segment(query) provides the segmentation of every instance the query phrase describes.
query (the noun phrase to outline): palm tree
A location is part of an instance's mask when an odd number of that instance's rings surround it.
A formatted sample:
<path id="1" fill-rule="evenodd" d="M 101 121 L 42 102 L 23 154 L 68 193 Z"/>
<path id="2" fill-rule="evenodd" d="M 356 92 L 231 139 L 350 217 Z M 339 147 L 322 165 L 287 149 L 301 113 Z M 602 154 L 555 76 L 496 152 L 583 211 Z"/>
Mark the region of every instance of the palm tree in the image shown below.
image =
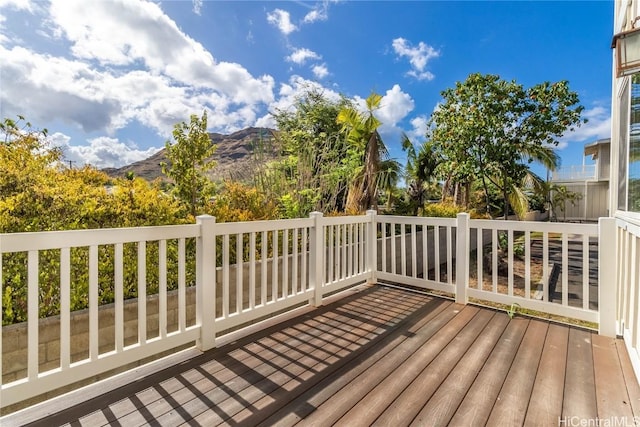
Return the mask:
<path id="1" fill-rule="evenodd" d="M 402 134 L 402 149 L 407 152 L 406 178 L 407 192 L 410 202 L 413 207 L 413 214 L 417 215 L 424 204 L 426 200 L 428 192 L 427 186 L 432 182 L 435 176 L 435 171 L 440 161 L 436 153 L 434 152 L 432 144 L 428 141 L 423 143 L 417 152 L 415 147 L 406 134 Z"/>
<path id="2" fill-rule="evenodd" d="M 393 191 L 395 190 L 400 179 L 402 167 L 398 161 L 393 159 L 382 160 L 378 180 L 378 187 L 382 188 L 387 194 L 387 211 L 391 210 L 393 203 Z"/>
<path id="3" fill-rule="evenodd" d="M 363 113 L 352 107 L 344 107 L 338 112 L 337 122 L 342 125 L 342 131 L 345 135 L 347 142 L 355 151 L 358 161 L 358 165 L 354 171 L 354 177 L 349 187 L 346 206 L 346 210 L 363 211 L 370 208 L 377 209 L 377 203 L 378 175 L 381 169 L 381 162 L 388 157 L 388 152 L 377 130 L 382 124 L 373 114 L 378 107 L 383 96 L 373 93 L 366 100 L 367 111 Z"/>

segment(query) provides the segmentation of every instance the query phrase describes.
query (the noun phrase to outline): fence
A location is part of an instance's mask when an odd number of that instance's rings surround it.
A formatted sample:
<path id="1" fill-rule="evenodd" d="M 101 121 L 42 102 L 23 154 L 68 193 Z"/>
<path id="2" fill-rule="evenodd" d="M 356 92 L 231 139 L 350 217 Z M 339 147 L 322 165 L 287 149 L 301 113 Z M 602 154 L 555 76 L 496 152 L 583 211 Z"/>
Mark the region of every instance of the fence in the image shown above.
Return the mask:
<path id="1" fill-rule="evenodd" d="M 57 388 L 193 342 L 202 351 L 213 348 L 221 337 L 237 328 L 305 305 L 320 306 L 324 296 L 364 282 L 386 281 L 452 294 L 460 304 L 472 298 L 506 304 L 516 303 L 523 307 L 598 323 L 604 332 L 612 322 L 602 317 L 603 308 L 616 303 L 602 297 L 604 263 L 614 264 L 615 251 L 596 250 L 605 237 L 603 227 L 608 224 L 605 219 L 598 225 L 472 220 L 465 213 L 450 219 L 380 216 L 370 210 L 365 216 L 327 217 L 315 212 L 309 218 L 245 223 L 216 223 L 214 217 L 199 216 L 195 225 L 34 233 L 0 234 L 0 281 L 3 293 L 15 278 L 1 275 L 22 262 L 26 271 L 26 315 L 25 374 L 18 379 L 3 380 L 0 404 L 4 407 Z M 78 315 L 73 305 L 79 290 L 86 289 L 87 350 L 72 352 L 73 321 Z M 60 356 L 54 366 L 46 356 L 51 350 L 43 347 L 44 324 L 53 322 L 58 324 L 59 344 L 51 348 Z M 50 280 L 59 292 L 59 316 L 40 315 Z M 103 303 L 113 290 L 113 302 L 107 301 L 114 320 L 106 325 Z M 549 277 L 553 262 L 561 265 L 557 284 L 550 286 Z M 188 301 L 195 291 L 195 320 L 188 321 Z M 126 307 L 132 294 L 138 302 L 134 320 Z M 49 272 L 53 253 L 57 268 Z M 522 272 L 514 270 L 516 264 L 522 265 Z"/>
<path id="2" fill-rule="evenodd" d="M 552 172 L 552 181 L 562 181 L 585 180 L 594 180 L 598 178 L 597 171 L 597 165 L 593 164 L 594 165 L 578 165 L 564 166 L 557 169 Z"/>
<path id="3" fill-rule="evenodd" d="M 376 278 L 426 289 L 437 290 L 454 295 L 458 303 L 467 303 L 469 298 L 508 305 L 515 304 L 519 307 L 588 322 L 601 323 L 599 311 L 601 285 L 607 282 L 598 280 L 599 264 L 608 257 L 610 266 L 615 260 L 615 252 L 598 251 L 602 225 L 586 224 L 546 223 L 519 221 L 472 220 L 464 213 L 455 218 L 376 217 L 379 239 L 377 246 L 382 255 L 378 260 Z M 557 274 L 552 275 L 554 264 Z M 514 271 L 517 265 L 521 271 Z"/>
<path id="4" fill-rule="evenodd" d="M 611 268 L 610 277 L 614 277 L 617 285 L 616 292 L 612 292 L 615 303 L 616 322 L 616 332 L 623 337 L 637 377 L 640 378 L 640 344 L 639 340 L 640 334 L 639 324 L 640 300 L 640 226 L 630 221 L 618 218 L 609 231 L 613 235 L 617 237 L 617 247 L 614 239 L 611 247 L 607 249 L 618 254 L 616 262 Z"/>

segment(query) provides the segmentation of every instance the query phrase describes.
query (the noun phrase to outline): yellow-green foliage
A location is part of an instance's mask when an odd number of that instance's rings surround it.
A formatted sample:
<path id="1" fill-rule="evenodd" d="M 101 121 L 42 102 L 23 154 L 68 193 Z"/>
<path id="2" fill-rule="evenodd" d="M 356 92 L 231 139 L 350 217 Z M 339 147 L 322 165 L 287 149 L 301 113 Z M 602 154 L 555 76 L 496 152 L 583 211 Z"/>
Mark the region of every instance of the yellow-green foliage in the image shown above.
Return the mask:
<path id="1" fill-rule="evenodd" d="M 260 192 L 256 188 L 247 186 L 237 182 L 226 182 L 220 192 L 216 195 L 214 200 L 206 209 L 208 213 L 216 217 L 216 222 L 232 222 L 262 220 L 277 219 L 277 206 L 273 201 L 269 200 Z"/>
<path id="2" fill-rule="evenodd" d="M 103 173 L 92 168 L 70 169 L 63 166 L 60 151 L 47 145 L 46 132 L 33 132 L 28 124 L 19 129 L 21 121 L 15 122 L 8 119 L 0 123 L 5 137 L 0 145 L 0 233 L 27 232 L 174 224 L 191 221 L 175 199 L 162 192 L 159 186 L 140 179 L 119 179 L 113 181 Z M 8 324 L 26 320 L 27 253 L 9 253 L 2 256 L 2 324 Z M 59 308 L 60 250 L 48 250 L 39 252 L 40 316 L 57 315 Z M 86 308 L 88 299 L 88 248 L 71 248 L 71 310 Z M 101 304 L 113 301 L 114 265 L 114 248 L 110 246 L 99 246 L 99 300 Z M 137 244 L 125 244 L 124 249 L 124 298 L 136 297 L 137 293 Z M 187 284 L 193 283 L 195 242 L 187 241 Z M 147 268 L 147 293 L 158 292 L 158 269 Z M 147 265 L 157 265 L 158 242 L 148 242 L 146 257 Z M 168 272 L 168 288 L 177 288 L 177 273 L 172 262 Z M 168 258 L 175 260 L 177 255 L 177 241 L 168 241 L 167 246 Z"/>
<path id="3" fill-rule="evenodd" d="M 422 216 L 427 217 L 443 217 L 452 218 L 456 217 L 458 213 L 461 213 L 466 211 L 463 206 L 459 206 L 449 202 L 442 202 L 440 203 L 426 204 L 423 210 Z M 473 209 L 469 211 L 469 213 L 471 218 L 476 219 L 481 219 L 488 218 L 487 214 L 482 214 Z"/>
<path id="4" fill-rule="evenodd" d="M 35 178 L 36 183 L 20 192 L 0 199 L 0 232 L 45 231 L 175 224 L 186 222 L 184 214 L 175 200 L 161 192 L 158 186 L 151 185 L 142 179 L 128 180 L 115 180 L 112 186 L 107 186 L 109 179 L 103 173 L 90 168 L 74 170 L 52 168 L 45 170 Z M 25 253 L 3 254 L 2 265 L 3 324 L 8 324 L 26 320 L 27 259 Z M 42 317 L 59 314 L 60 256 L 59 249 L 39 252 L 40 313 Z M 88 248 L 71 248 L 71 310 L 87 308 L 89 275 L 88 268 Z M 114 295 L 114 246 L 99 246 L 99 304 L 112 302 Z M 125 298 L 137 297 L 137 244 L 125 244 L 124 249 L 124 292 Z M 156 293 L 158 288 L 158 269 L 147 268 L 147 293 Z M 150 266 L 157 265 L 158 253 L 158 242 L 147 242 L 146 263 Z M 167 279 L 169 289 L 177 288 L 177 271 L 170 266 Z M 177 241 L 168 241 L 167 252 L 169 259 L 177 260 Z M 187 263 L 193 267 L 195 244 L 190 241 L 187 245 Z M 193 282 L 193 268 L 188 268 L 187 284 Z"/>
<path id="5" fill-rule="evenodd" d="M 423 216 L 428 217 L 449 217 L 451 218 L 456 217 L 457 214 L 464 211 L 462 207 L 449 203 L 437 203 L 433 204 L 426 204 L 423 210 Z"/>

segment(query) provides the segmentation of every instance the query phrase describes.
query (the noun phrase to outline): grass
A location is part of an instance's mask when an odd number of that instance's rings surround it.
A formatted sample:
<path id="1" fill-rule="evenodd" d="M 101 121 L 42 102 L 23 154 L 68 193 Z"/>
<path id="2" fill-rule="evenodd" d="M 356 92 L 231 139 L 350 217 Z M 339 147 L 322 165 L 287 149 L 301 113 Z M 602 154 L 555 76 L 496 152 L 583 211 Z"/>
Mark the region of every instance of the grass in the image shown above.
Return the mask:
<path id="1" fill-rule="evenodd" d="M 553 321 L 559 323 L 572 325 L 588 329 L 597 331 L 599 326 L 598 323 L 584 321 L 567 317 L 555 315 L 530 309 L 522 308 L 518 306 L 514 311 L 516 316 L 520 315 L 540 319 Z M 507 312 L 513 309 L 512 305 L 502 304 L 489 301 L 472 298 L 470 298 L 469 302 L 476 305 L 492 308 Z"/>

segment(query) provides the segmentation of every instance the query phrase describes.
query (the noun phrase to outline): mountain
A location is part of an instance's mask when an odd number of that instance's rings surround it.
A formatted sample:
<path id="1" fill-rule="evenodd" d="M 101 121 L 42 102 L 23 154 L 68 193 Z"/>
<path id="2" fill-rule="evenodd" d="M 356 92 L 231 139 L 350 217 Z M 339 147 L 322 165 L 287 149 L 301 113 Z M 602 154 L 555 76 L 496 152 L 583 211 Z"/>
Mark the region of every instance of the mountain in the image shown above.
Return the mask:
<path id="1" fill-rule="evenodd" d="M 213 133 L 209 134 L 213 144 L 217 146 L 216 153 L 209 159 L 218 162 L 209 174 L 213 180 L 231 179 L 243 181 L 251 178 L 254 170 L 260 165 L 275 157 L 274 138 L 274 130 L 267 128 L 260 128 L 250 127 L 228 135 Z M 148 158 L 119 168 L 106 168 L 102 170 L 112 177 L 124 177 L 128 172 L 132 172 L 137 176 L 144 178 L 150 181 L 159 177 L 164 179 L 165 175 L 162 172 L 161 162 L 167 162 L 166 151 L 164 148 Z"/>

